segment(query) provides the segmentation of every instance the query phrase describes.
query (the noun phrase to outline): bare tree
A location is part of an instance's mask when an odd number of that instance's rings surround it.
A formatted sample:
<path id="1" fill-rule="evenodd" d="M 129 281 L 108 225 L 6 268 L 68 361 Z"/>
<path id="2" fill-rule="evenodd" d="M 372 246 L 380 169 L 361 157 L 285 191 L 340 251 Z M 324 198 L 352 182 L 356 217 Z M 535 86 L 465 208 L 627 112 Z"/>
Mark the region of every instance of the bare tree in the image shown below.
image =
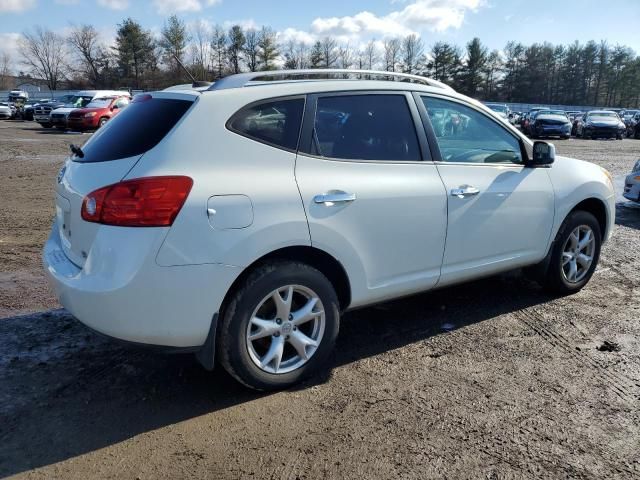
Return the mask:
<path id="1" fill-rule="evenodd" d="M 384 50 L 385 70 L 395 72 L 397 64 L 399 63 L 401 48 L 401 41 L 397 38 L 393 38 L 384 41 Z"/>
<path id="2" fill-rule="evenodd" d="M 325 68 L 330 68 L 334 67 L 338 59 L 338 54 L 337 43 L 335 39 L 329 36 L 325 36 L 320 43 L 321 56 L 322 66 Z"/>
<path id="3" fill-rule="evenodd" d="M 0 53 L 0 90 L 9 90 L 12 86 L 10 77 L 12 72 L 11 69 L 11 57 L 9 53 L 4 51 Z"/>
<path id="4" fill-rule="evenodd" d="M 22 57 L 22 61 L 30 70 L 32 75 L 45 81 L 50 90 L 56 90 L 59 85 L 60 81 L 64 79 L 69 67 L 65 64 L 66 53 L 66 44 L 65 40 L 61 35 L 37 25 L 32 32 L 27 31 L 23 32 L 22 37 L 19 41 L 18 46 L 18 50 Z"/>
<path id="5" fill-rule="evenodd" d="M 192 39 L 191 51 L 194 69 L 198 79 L 205 79 L 209 70 L 210 49 L 209 40 L 210 33 L 208 25 L 204 21 L 200 20 L 192 26 L 190 35 Z"/>
<path id="6" fill-rule="evenodd" d="M 247 66 L 251 72 L 257 71 L 258 67 L 259 41 L 259 34 L 257 30 L 253 28 L 249 28 L 245 33 L 244 55 Z"/>
<path id="7" fill-rule="evenodd" d="M 79 58 L 81 72 L 93 87 L 98 87 L 103 83 L 102 72 L 106 62 L 106 49 L 101 43 L 99 37 L 99 32 L 91 25 L 73 26 L 72 27 L 67 40 L 69 45 Z"/>
<path id="8" fill-rule="evenodd" d="M 373 69 L 378 60 L 378 53 L 376 43 L 374 39 L 371 39 L 367 44 L 364 49 L 364 68 L 371 70 Z"/>
<path id="9" fill-rule="evenodd" d="M 282 49 L 285 61 L 284 64 L 284 69 L 291 70 L 300 68 L 299 61 L 297 54 L 297 45 L 294 39 L 290 39 L 280 48 Z"/>
<path id="10" fill-rule="evenodd" d="M 297 58 L 298 68 L 305 69 L 309 68 L 310 63 L 309 60 L 309 46 L 302 41 L 299 41 L 296 50 L 296 54 Z"/>
<path id="11" fill-rule="evenodd" d="M 424 47 L 420 38 L 415 34 L 410 34 L 403 38 L 402 43 L 402 58 L 403 68 L 405 73 L 414 73 L 417 69 L 423 54 Z"/>
<path id="12" fill-rule="evenodd" d="M 354 55 L 353 51 L 348 43 L 338 48 L 338 58 L 339 68 L 346 69 L 350 68 L 354 63 Z"/>

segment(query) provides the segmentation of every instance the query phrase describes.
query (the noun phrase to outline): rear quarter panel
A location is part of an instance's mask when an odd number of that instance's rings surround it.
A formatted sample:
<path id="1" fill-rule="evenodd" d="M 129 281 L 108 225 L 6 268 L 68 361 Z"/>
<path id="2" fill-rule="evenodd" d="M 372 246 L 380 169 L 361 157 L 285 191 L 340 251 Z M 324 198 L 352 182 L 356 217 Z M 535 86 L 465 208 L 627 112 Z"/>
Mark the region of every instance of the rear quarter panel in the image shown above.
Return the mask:
<path id="1" fill-rule="evenodd" d="M 146 154 L 129 174 L 128 178 L 158 175 L 187 175 L 194 179 L 194 185 L 184 206 L 175 221 L 158 253 L 156 260 L 160 266 L 170 266 L 213 263 L 245 267 L 262 256 L 276 249 L 296 245 L 310 245 L 308 226 L 294 176 L 295 154 L 254 141 L 225 129 L 225 124 L 232 114 L 254 99 L 246 91 L 210 92 L 202 94 L 177 128 L 157 147 Z M 252 206 L 252 223 L 244 228 L 215 229 L 210 223 L 207 214 L 207 206 L 210 196 L 243 195 L 249 198 Z"/>

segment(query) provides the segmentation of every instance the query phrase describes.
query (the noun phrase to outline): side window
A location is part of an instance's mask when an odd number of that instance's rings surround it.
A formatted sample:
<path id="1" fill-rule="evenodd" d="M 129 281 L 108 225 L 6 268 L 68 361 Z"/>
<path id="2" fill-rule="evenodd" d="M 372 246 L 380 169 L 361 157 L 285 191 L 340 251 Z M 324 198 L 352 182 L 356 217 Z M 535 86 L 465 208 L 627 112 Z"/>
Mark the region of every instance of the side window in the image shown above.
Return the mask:
<path id="1" fill-rule="evenodd" d="M 313 133 L 312 153 L 323 157 L 343 159 L 397 161 L 420 161 L 421 157 L 414 122 L 404 95 L 380 94 L 354 95 L 320 97 L 317 102 L 316 114 Z"/>
<path id="2" fill-rule="evenodd" d="M 455 102 L 432 97 L 422 97 L 435 133 L 443 161 L 450 162 L 483 163 L 522 163 L 522 155 L 519 141 L 494 120 L 471 108 Z"/>
<path id="3" fill-rule="evenodd" d="M 304 106 L 304 99 L 276 100 L 249 106 L 242 109 L 231 118 L 228 124 L 230 130 L 261 142 L 296 151 Z"/>

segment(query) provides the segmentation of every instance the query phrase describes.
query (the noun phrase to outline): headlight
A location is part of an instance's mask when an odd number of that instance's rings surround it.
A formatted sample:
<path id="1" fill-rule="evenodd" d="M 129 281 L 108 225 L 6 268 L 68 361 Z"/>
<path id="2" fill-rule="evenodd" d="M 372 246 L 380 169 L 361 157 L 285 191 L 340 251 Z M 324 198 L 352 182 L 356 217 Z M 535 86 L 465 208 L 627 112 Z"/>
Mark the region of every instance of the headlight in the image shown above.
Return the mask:
<path id="1" fill-rule="evenodd" d="M 632 173 L 640 171 L 640 159 L 638 160 L 637 160 L 632 170 Z"/>
<path id="2" fill-rule="evenodd" d="M 84 115 L 85 118 L 90 118 L 96 116 L 96 112 L 89 112 Z"/>
<path id="3" fill-rule="evenodd" d="M 602 171 L 605 175 L 607 179 L 611 189 L 613 189 L 613 177 L 609 171 L 602 167 L 600 167 Z"/>

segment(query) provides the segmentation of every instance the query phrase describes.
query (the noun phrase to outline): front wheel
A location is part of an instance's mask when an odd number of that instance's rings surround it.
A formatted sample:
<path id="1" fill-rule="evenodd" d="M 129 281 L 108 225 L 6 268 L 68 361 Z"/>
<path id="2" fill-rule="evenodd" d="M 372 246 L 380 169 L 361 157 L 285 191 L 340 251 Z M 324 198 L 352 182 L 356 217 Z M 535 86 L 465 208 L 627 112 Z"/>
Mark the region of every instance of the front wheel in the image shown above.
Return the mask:
<path id="1" fill-rule="evenodd" d="M 583 211 L 574 211 L 565 220 L 557 233 L 546 274 L 540 282 L 544 288 L 555 293 L 564 294 L 569 294 L 577 292 L 587 284 L 596 268 L 599 258 L 602 241 L 599 223 L 591 213 Z"/>
<path id="2" fill-rule="evenodd" d="M 98 128 L 100 128 L 102 127 L 107 123 L 108 119 L 104 117 L 99 119 Z"/>
<path id="3" fill-rule="evenodd" d="M 286 388 L 309 376 L 320 368 L 333 348 L 339 329 L 339 304 L 334 288 L 327 278 L 319 271 L 308 265 L 295 262 L 278 261 L 259 267 L 249 275 L 243 285 L 233 295 L 223 312 L 217 343 L 219 360 L 228 373 L 244 385 L 257 390 L 272 390 Z"/>

